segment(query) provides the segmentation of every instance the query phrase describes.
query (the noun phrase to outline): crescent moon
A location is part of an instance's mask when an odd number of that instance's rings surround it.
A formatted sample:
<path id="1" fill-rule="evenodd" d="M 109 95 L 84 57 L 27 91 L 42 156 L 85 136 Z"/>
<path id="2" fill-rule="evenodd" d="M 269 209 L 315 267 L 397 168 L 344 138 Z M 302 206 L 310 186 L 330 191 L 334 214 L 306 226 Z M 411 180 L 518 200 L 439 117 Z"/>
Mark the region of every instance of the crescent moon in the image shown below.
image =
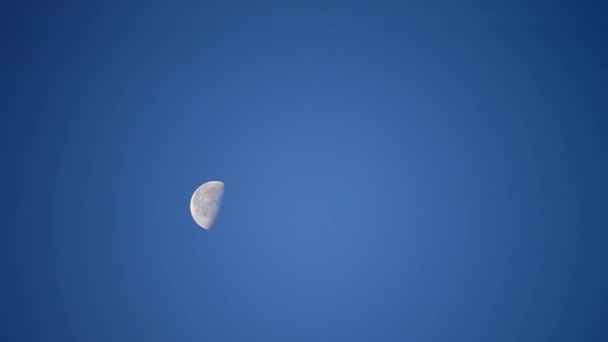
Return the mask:
<path id="1" fill-rule="evenodd" d="M 224 190 L 224 183 L 220 181 L 211 181 L 203 184 L 196 189 L 193 194 L 190 203 L 190 208 L 191 214 L 195 222 L 202 228 L 208 230 L 214 223 L 217 217 L 222 201 Z"/>

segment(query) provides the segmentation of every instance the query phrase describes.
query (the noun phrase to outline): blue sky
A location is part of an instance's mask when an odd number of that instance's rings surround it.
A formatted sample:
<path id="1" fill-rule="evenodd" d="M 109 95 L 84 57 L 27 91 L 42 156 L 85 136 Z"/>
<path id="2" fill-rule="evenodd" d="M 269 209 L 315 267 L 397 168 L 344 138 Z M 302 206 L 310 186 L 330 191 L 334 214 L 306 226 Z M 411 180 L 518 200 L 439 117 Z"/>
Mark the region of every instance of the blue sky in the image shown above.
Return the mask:
<path id="1" fill-rule="evenodd" d="M 479 3 L 420 2 L 182 3 L 136 1 L 92 3 L 23 3 L 4 6 L 2 64 L 2 227 L 0 234 L 2 268 L 0 340 L 109 341 L 604 341 L 608 338 L 607 211 L 608 196 L 607 35 L 604 6 L 563 2 Z M 210 180 L 222 180 L 226 187 L 221 213 L 210 232 L 198 228 L 188 213 L 190 196 L 199 185 Z"/>

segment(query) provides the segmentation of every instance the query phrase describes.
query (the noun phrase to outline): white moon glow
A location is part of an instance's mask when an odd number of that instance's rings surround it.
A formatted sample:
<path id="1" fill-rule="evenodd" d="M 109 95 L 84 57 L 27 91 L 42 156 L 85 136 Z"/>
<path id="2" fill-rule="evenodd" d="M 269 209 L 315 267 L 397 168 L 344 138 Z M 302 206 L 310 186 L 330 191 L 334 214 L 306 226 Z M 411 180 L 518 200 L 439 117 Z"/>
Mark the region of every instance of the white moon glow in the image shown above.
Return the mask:
<path id="1" fill-rule="evenodd" d="M 224 191 L 224 183 L 220 181 L 210 181 L 199 186 L 192 195 L 190 206 L 191 214 L 195 222 L 201 227 L 208 230 L 213 224 L 219 212 Z"/>

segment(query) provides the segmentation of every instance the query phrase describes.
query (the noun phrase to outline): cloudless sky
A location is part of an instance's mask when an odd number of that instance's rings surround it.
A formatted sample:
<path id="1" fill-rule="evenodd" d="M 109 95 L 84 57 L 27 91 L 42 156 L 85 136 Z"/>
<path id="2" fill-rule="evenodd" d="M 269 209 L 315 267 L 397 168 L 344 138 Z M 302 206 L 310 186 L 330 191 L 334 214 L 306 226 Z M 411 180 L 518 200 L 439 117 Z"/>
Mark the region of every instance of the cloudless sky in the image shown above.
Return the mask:
<path id="1" fill-rule="evenodd" d="M 608 341 L 608 50 L 607 7 L 599 2 L 520 1 L 302 2 L 21 1 L 1 5 L 0 94 L 2 157 L 0 256 L 0 341 Z M 189 213 L 189 199 L 198 185 L 211 180 L 225 181 L 224 201 L 217 221 L 209 232 L 197 227 Z"/>

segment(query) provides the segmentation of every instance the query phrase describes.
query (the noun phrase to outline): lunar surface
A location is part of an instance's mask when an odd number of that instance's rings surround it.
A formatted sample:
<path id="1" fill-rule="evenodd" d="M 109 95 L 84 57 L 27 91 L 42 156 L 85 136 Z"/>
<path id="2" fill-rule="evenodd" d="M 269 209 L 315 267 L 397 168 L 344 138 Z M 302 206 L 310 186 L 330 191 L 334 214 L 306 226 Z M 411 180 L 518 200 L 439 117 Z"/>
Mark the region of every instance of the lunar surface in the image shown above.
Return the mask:
<path id="1" fill-rule="evenodd" d="M 201 227 L 208 230 L 214 223 L 219 211 L 224 191 L 224 183 L 220 181 L 211 181 L 201 185 L 201 186 L 197 188 L 192 196 L 190 204 L 190 208 L 192 216 L 195 222 Z"/>

